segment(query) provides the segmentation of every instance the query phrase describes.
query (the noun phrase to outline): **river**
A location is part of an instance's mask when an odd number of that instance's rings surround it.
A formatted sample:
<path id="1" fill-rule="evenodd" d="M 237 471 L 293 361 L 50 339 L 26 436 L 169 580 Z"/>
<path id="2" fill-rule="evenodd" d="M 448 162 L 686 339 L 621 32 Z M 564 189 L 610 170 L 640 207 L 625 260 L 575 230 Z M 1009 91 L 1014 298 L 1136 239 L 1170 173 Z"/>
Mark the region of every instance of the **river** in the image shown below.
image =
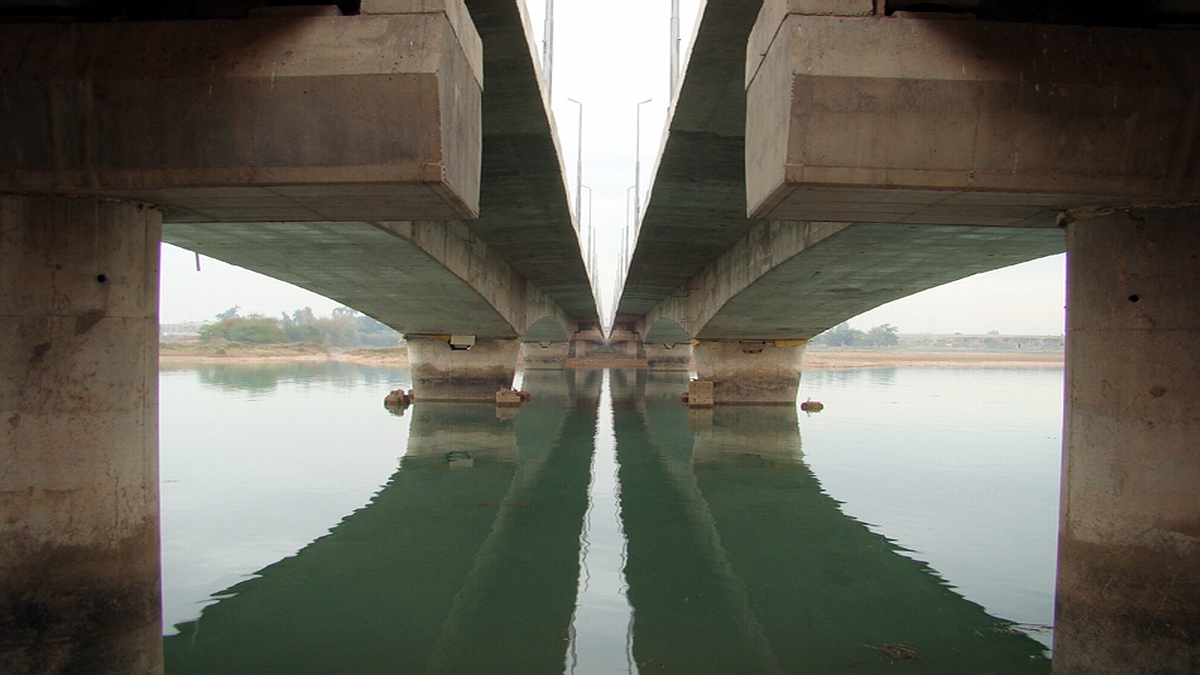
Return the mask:
<path id="1" fill-rule="evenodd" d="M 164 624 L 167 673 L 771 673 L 878 673 L 1049 672 L 1059 473 L 1062 368 L 887 368 L 808 372 L 799 398 L 822 401 L 826 409 L 810 415 L 791 407 L 727 407 L 690 411 L 678 403 L 687 375 L 633 371 L 527 371 L 522 385 L 535 398 L 517 411 L 483 405 L 417 404 L 399 414 L 381 405 L 387 390 L 411 387 L 407 370 L 339 363 L 163 365 L 160 377 Z"/>

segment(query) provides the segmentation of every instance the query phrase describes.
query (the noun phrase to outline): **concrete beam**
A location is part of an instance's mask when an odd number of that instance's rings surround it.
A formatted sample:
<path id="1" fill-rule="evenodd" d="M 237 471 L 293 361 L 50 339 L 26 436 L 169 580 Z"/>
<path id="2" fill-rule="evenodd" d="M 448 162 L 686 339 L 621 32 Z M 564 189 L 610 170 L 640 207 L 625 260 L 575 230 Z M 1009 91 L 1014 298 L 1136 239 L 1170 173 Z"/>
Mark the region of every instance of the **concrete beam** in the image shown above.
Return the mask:
<path id="1" fill-rule="evenodd" d="M 734 340 L 775 340 L 808 339 L 849 318 L 890 301 L 970 275 L 1061 252 L 1066 244 L 1060 230 L 974 227 L 827 223 L 768 222 L 758 224 L 750 233 L 653 310 L 644 321 L 646 342 L 681 342 L 686 338 Z"/>
<path id="2" fill-rule="evenodd" d="M 765 7 L 755 30 L 747 65 L 747 209 L 752 218 L 1029 227 L 1054 227 L 1056 212 L 1083 205 L 1197 198 L 1200 194 L 1200 173 L 1190 158 L 1199 151 L 1196 118 L 1200 75 L 1193 66 L 1200 34 L 1183 31 L 865 17 L 838 17 L 769 13 Z"/>
<path id="3" fill-rule="evenodd" d="M 0 79 L 5 87 L 0 115 L 0 190 L 104 195 L 142 200 L 166 207 L 168 222 L 342 221 L 404 218 L 442 220 L 476 217 L 480 206 L 482 48 L 461 0 L 409 2 L 408 13 L 338 16 L 267 17 L 248 20 L 0 25 Z"/>
<path id="4" fill-rule="evenodd" d="M 13 675 L 58 673 L 149 674 L 162 672 L 158 514 L 157 343 L 159 211 L 139 203 L 69 197 L 0 195 L 0 458 L 0 672 Z"/>
<path id="5" fill-rule="evenodd" d="M 295 284 L 349 305 L 400 331 L 419 334 L 468 334 L 491 338 L 518 338 L 537 325 L 536 336 L 551 335 L 563 340 L 575 325 L 562 310 L 485 244 L 464 222 L 389 221 L 381 222 L 305 223 L 301 222 L 259 223 L 249 226 L 227 223 L 165 224 L 164 241 Z"/>

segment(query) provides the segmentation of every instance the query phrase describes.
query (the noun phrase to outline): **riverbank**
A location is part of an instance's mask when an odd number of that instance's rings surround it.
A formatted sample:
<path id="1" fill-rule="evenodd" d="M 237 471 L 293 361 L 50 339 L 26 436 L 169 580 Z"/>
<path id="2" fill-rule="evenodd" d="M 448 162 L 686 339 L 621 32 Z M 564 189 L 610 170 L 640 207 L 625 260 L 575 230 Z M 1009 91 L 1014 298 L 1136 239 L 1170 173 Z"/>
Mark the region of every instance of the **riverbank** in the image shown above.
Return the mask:
<path id="1" fill-rule="evenodd" d="M 409 362 L 407 350 L 405 346 L 355 350 L 333 353 L 321 347 L 298 343 L 279 345 L 255 345 L 228 343 L 223 344 L 207 343 L 180 343 L 166 342 L 160 344 L 159 363 L 256 363 L 337 361 L 374 365 L 407 366 Z"/>
<path id="2" fill-rule="evenodd" d="M 890 349 L 810 349 L 804 355 L 803 370 L 847 369 L 891 367 L 1063 367 L 1063 353 L 1052 351 L 1027 352 L 1015 351 L 967 351 L 963 350 L 917 351 Z M 160 347 L 160 363 L 262 363 L 304 361 L 336 361 L 382 366 L 408 366 L 407 347 L 401 346 L 332 353 L 323 348 L 305 344 L 273 345 L 255 345 L 188 343 L 163 343 Z"/>
<path id="3" fill-rule="evenodd" d="M 803 370 L 849 369 L 862 368 L 903 367 L 1062 367 L 1064 362 L 1064 352 L 975 351 L 914 351 L 881 349 L 871 350 L 808 349 L 805 354 L 802 366 Z"/>

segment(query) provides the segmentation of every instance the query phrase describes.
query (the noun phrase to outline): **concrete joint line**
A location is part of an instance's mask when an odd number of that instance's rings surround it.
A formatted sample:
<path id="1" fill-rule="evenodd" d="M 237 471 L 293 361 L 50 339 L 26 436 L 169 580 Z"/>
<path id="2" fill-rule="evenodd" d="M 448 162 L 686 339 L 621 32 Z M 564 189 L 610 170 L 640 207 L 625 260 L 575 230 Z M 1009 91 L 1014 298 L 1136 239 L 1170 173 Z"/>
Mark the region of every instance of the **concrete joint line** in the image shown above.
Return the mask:
<path id="1" fill-rule="evenodd" d="M 131 205 L 143 210 L 150 209 L 164 213 L 168 210 L 163 207 L 146 201 L 117 197 L 85 194 L 66 193 L 21 192 L 15 191 L 0 191 L 0 197 L 44 197 L 54 199 L 73 199 L 104 203 L 124 204 Z"/>
<path id="2" fill-rule="evenodd" d="M 1162 210 L 1180 208 L 1187 208 L 1200 206 L 1200 201 L 1192 200 L 1181 201 L 1135 202 L 1127 204 L 1102 206 L 1089 206 L 1079 207 L 1061 212 L 1057 215 L 1056 220 L 1058 227 L 1065 227 L 1073 223 L 1088 219 L 1106 216 L 1119 211 L 1129 211 L 1143 209 L 1157 209 Z"/>

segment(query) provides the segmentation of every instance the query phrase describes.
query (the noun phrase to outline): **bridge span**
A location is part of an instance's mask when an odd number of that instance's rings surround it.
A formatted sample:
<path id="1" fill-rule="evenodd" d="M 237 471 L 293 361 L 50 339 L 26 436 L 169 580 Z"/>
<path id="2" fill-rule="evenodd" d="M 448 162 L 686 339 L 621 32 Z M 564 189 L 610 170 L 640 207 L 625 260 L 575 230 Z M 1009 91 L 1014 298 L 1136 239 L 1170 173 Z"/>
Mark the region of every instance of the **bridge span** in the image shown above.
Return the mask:
<path id="1" fill-rule="evenodd" d="M 1194 672 L 1200 665 L 1200 451 L 1200 350 L 1200 143 L 1200 79 L 1194 66 L 1200 33 L 1143 7 L 1123 16 L 1059 2 L 1001 8 L 1001 3 L 943 3 L 943 12 L 890 11 L 907 3 L 809 0 L 709 0 L 703 14 L 682 83 L 675 93 L 668 128 L 615 320 L 642 341 L 650 364 L 680 365 L 692 344 L 697 375 L 688 394 L 692 404 L 795 403 L 805 342 L 815 334 L 882 303 L 965 276 L 1066 250 L 1069 268 L 1063 491 L 1054 665 L 1055 673 Z M 1185 2 L 1173 8 L 1193 24 L 1200 7 Z"/>
<path id="2" fill-rule="evenodd" d="M 567 196 L 557 140 L 523 4 L 512 0 L 387 0 L 288 6 L 266 0 L 171 3 L 0 1 L 0 419 L 0 671 L 7 673 L 96 672 L 129 674 L 161 672 L 157 494 L 157 332 L 159 242 L 163 240 L 300 285 L 354 307 L 408 335 L 417 399 L 493 400 L 498 388 L 511 386 L 521 344 L 528 340 L 562 364 L 571 335 L 598 323 L 596 305 Z"/>

